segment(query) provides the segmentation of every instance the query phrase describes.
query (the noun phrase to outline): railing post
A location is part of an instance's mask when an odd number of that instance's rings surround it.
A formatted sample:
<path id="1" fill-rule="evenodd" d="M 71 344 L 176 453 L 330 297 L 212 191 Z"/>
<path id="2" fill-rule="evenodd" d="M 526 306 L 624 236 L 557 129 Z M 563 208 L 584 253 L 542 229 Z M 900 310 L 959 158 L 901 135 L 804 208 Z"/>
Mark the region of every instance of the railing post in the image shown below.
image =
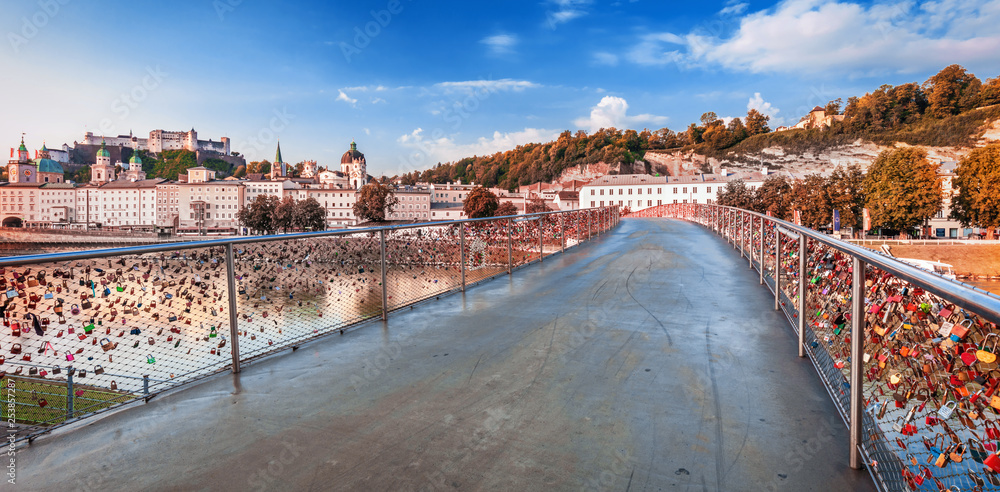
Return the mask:
<path id="1" fill-rule="evenodd" d="M 765 224 L 766 220 L 764 216 L 761 216 L 760 220 L 759 237 L 760 244 L 759 245 L 759 282 L 762 286 L 764 282 L 763 278 L 764 262 L 764 257 L 766 248 L 765 233 Z"/>
<path id="2" fill-rule="evenodd" d="M 589 241 L 592 237 L 592 233 L 591 220 L 592 211 L 588 209 L 587 214 L 587 221 L 588 233 L 587 237 Z"/>
<path id="3" fill-rule="evenodd" d="M 538 221 L 539 237 L 538 235 L 539 243 L 538 242 L 539 250 L 539 254 L 540 256 L 539 261 L 542 262 L 544 257 L 543 244 L 543 222 L 544 216 L 538 216 Z"/>
<path id="4" fill-rule="evenodd" d="M 149 393 L 149 375 L 147 374 L 148 375 L 143 375 L 143 393 L 146 395 L 150 394 Z"/>
<path id="5" fill-rule="evenodd" d="M 75 396 L 73 387 L 74 383 L 73 379 L 74 373 L 74 368 L 69 365 L 67 375 L 67 420 L 72 419 L 74 411 L 74 398 Z"/>
<path id="6" fill-rule="evenodd" d="M 798 335 L 799 345 L 798 347 L 799 357 L 806 357 L 805 351 L 806 303 L 806 243 L 807 239 L 805 234 L 800 233 L 799 242 L 799 256 L 798 275 L 799 279 L 798 292 L 799 297 L 798 308 Z"/>
<path id="7" fill-rule="evenodd" d="M 774 224 L 774 231 L 775 247 L 774 252 L 775 268 L 773 277 L 774 277 L 775 288 L 774 309 L 779 311 L 780 307 L 780 287 L 781 283 L 780 278 L 781 278 L 780 271 L 781 271 L 780 264 L 781 240 L 780 232 L 776 224 Z"/>
<path id="8" fill-rule="evenodd" d="M 232 359 L 232 373 L 240 373 L 240 368 L 239 335 L 238 324 L 237 301 L 237 290 L 235 286 L 235 278 L 234 255 L 232 242 L 226 245 L 226 264 L 228 273 L 227 278 L 229 321 L 231 342 L 230 347 Z"/>
<path id="9" fill-rule="evenodd" d="M 387 321 L 387 315 L 388 311 L 387 306 L 387 272 L 386 247 L 385 230 L 381 228 L 380 233 L 381 272 L 382 298 L 382 319 Z M 463 275 L 464 273 L 464 261 L 463 263 Z M 464 285 L 464 277 L 463 279 L 463 287 Z"/>
<path id="10" fill-rule="evenodd" d="M 739 224 L 737 234 L 738 249 L 740 250 L 741 258 L 744 258 L 745 253 L 744 248 L 744 220 L 745 218 L 742 210 L 737 211 L 739 219 Z"/>
<path id="11" fill-rule="evenodd" d="M 865 325 L 865 307 L 864 303 L 865 273 L 865 264 L 859 257 L 853 257 L 852 294 L 851 366 L 850 377 L 850 411 L 849 415 L 850 453 L 850 467 L 859 470 L 862 466 L 860 448 L 863 436 L 863 412 L 864 408 L 863 391 L 863 357 Z"/>
<path id="12" fill-rule="evenodd" d="M 747 236 L 746 239 L 748 252 L 747 256 L 749 268 L 752 269 L 753 267 L 753 261 L 754 245 L 752 236 L 754 223 L 754 216 L 748 212 L 749 222 L 746 232 Z"/>
<path id="13" fill-rule="evenodd" d="M 514 219 L 508 219 L 508 240 L 507 244 L 508 256 L 508 275 L 512 275 L 512 231 L 514 223 Z"/>
<path id="14" fill-rule="evenodd" d="M 566 243 L 565 234 L 565 214 L 559 214 L 560 222 L 560 232 L 561 248 L 561 252 L 565 252 Z"/>
<path id="15" fill-rule="evenodd" d="M 461 288 L 462 292 L 465 292 L 466 285 L 465 270 L 465 223 L 460 223 L 460 247 L 461 277 Z"/>

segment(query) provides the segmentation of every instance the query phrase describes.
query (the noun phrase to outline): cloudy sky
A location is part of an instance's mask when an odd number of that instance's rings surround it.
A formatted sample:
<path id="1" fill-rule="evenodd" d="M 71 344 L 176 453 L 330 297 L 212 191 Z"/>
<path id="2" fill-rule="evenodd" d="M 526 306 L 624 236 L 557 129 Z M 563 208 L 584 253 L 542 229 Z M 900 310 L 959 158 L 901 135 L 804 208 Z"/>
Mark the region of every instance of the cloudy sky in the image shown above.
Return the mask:
<path id="1" fill-rule="evenodd" d="M 724 116 L 742 116 L 752 107 L 772 116 L 772 126 L 795 123 L 808 109 L 832 99 L 864 94 L 884 83 L 922 82 L 948 64 L 959 63 L 983 79 L 1000 76 L 1000 2 L 984 0 L 857 2 L 816 0 L 700 2 L 565 0 L 482 2 L 389 0 L 313 2 L 264 2 L 249 0 L 213 0 L 161 2 L 115 2 L 68 0 L 0 1 L 0 29 L 5 35 L 0 57 L 4 73 L 0 80 L 0 137 L 13 146 L 24 131 L 29 147 L 55 146 L 81 139 L 85 131 L 109 135 L 195 128 L 202 139 L 230 136 L 234 149 L 253 159 L 272 158 L 278 137 L 286 161 L 318 160 L 320 165 L 335 166 L 353 138 L 367 157 L 371 174 L 396 174 L 471 155 L 484 155 L 526 143 L 550 140 L 565 129 L 590 131 L 603 127 L 682 130 L 707 110 Z"/>

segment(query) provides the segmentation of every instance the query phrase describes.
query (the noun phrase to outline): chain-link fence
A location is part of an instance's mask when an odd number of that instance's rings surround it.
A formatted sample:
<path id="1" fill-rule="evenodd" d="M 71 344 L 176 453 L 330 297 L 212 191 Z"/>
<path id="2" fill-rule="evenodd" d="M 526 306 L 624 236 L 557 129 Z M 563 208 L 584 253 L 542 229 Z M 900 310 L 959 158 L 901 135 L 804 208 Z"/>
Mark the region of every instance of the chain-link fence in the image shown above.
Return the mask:
<path id="1" fill-rule="evenodd" d="M 852 467 L 867 467 L 880 491 L 1000 490 L 1000 421 L 1000 376 L 997 346 L 1000 341 L 1000 298 L 885 256 L 770 217 L 731 208 L 707 205 L 669 207 L 663 215 L 701 222 L 737 244 L 775 295 L 775 309 L 781 309 L 797 333 L 802 325 L 802 352 L 810 357 L 841 415 L 849 426 L 852 440 Z"/>
<path id="2" fill-rule="evenodd" d="M 355 325 L 500 275 L 587 240 L 617 224 L 617 209 L 609 208 L 330 232 L 232 239 L 21 257 L 0 258 L 0 304 L 3 327 L 0 331 L 0 379 L 5 383 L 0 400 L 4 421 L 13 422 L 15 441 L 29 439 L 55 428 L 223 371 L 239 371 L 240 364 Z"/>

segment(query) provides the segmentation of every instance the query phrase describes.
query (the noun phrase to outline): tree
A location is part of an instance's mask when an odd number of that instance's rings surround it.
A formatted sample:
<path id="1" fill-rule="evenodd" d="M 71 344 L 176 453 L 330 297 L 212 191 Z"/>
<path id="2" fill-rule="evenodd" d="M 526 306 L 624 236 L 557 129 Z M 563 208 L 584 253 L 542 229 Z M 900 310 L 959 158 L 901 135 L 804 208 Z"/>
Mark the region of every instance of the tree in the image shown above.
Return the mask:
<path id="1" fill-rule="evenodd" d="M 326 212 L 317 200 L 313 196 L 304 200 L 296 202 L 293 214 L 293 224 L 295 228 L 306 231 L 320 231 L 326 229 Z"/>
<path id="2" fill-rule="evenodd" d="M 731 120 L 728 126 L 728 130 L 731 134 L 734 143 L 737 143 L 747 138 L 747 131 L 741 119 L 737 117 Z"/>
<path id="3" fill-rule="evenodd" d="M 701 115 L 700 119 L 702 126 L 707 127 L 719 120 L 718 115 L 714 112 L 706 112 Z"/>
<path id="4" fill-rule="evenodd" d="M 859 165 L 851 164 L 845 168 L 841 166 L 837 167 L 827 180 L 827 186 L 826 190 L 829 198 L 831 210 L 835 209 L 840 211 L 841 224 L 860 231 L 863 227 L 863 209 L 865 205 L 865 197 L 863 185 L 864 174 Z"/>
<path id="5" fill-rule="evenodd" d="M 534 198 L 527 204 L 525 213 L 528 214 L 544 212 L 548 212 L 552 210 L 546 205 L 544 200 L 540 198 Z"/>
<path id="6" fill-rule="evenodd" d="M 781 176 L 774 175 L 766 178 L 762 184 L 754 193 L 755 202 L 757 211 L 763 213 L 770 213 L 771 216 L 782 219 L 790 219 L 791 215 L 790 211 L 792 187 L 785 178 Z"/>
<path id="7" fill-rule="evenodd" d="M 956 176 L 953 180 L 952 187 L 959 190 L 952 200 L 952 208 L 950 217 L 960 221 L 964 227 L 978 226 L 989 230 L 991 237 L 995 228 L 1000 227 L 1000 144 L 994 144 L 973 150 L 960 161 L 955 171 Z"/>
<path id="8" fill-rule="evenodd" d="M 277 197 L 270 195 L 259 195 L 246 206 L 242 207 L 237 214 L 237 218 L 242 226 L 247 228 L 253 233 L 261 234 L 274 232 L 276 228 L 273 222 L 274 213 L 278 203 Z"/>
<path id="9" fill-rule="evenodd" d="M 233 174 L 234 177 L 238 178 L 242 178 L 246 176 L 247 170 L 245 165 L 241 165 L 236 168 L 236 169 Z"/>
<path id="10" fill-rule="evenodd" d="M 794 182 L 791 187 L 791 209 L 800 211 L 802 224 L 807 227 L 818 229 L 827 225 L 832 219 L 832 209 L 827 191 L 828 180 L 817 174 L 809 174 L 804 179 Z"/>
<path id="11" fill-rule="evenodd" d="M 469 193 L 463 202 L 463 208 L 467 218 L 476 218 L 493 217 L 499 206 L 499 201 L 496 195 L 486 188 L 481 186 L 477 186 Z"/>
<path id="12" fill-rule="evenodd" d="M 827 116 L 834 115 L 839 115 L 842 105 L 842 98 L 838 98 L 835 100 L 829 101 L 826 105 L 824 109 Z"/>
<path id="13" fill-rule="evenodd" d="M 390 186 L 376 181 L 372 181 L 362 187 L 358 193 L 358 197 L 353 209 L 355 215 L 360 221 L 384 222 L 387 216 L 392 213 L 399 200 L 394 193 L 394 189 Z"/>
<path id="14" fill-rule="evenodd" d="M 286 233 L 290 229 L 294 227 L 295 200 L 290 196 L 285 196 L 279 203 L 274 210 L 273 221 L 274 227 L 281 230 Z"/>
<path id="15" fill-rule="evenodd" d="M 718 194 L 716 202 L 720 205 L 752 210 L 753 202 L 753 190 L 747 187 L 745 183 L 742 179 L 735 179 L 727 183 Z"/>
<path id="16" fill-rule="evenodd" d="M 768 125 L 767 126 L 770 117 L 762 114 L 756 109 L 750 109 L 747 114 L 745 121 L 745 125 L 748 136 L 752 136 L 760 134 L 764 134 L 770 132 Z"/>
<path id="17" fill-rule="evenodd" d="M 517 215 L 518 211 L 516 206 L 513 202 L 509 201 L 505 201 L 500 203 L 494 215 L 499 217 Z"/>
<path id="18" fill-rule="evenodd" d="M 863 187 L 866 198 L 866 205 L 871 215 L 872 226 L 901 231 L 912 230 L 941 210 L 941 184 L 937 174 L 938 165 L 930 162 L 925 151 L 917 148 L 910 147 L 883 151 L 871 166 L 863 182 Z"/>
<path id="19" fill-rule="evenodd" d="M 979 101 L 979 93 L 982 85 L 979 79 L 965 70 L 961 65 L 953 64 L 943 69 L 937 74 L 928 79 L 924 84 L 929 103 L 928 112 L 935 117 L 943 117 L 958 114 L 963 111 L 971 109 L 977 106 Z"/>

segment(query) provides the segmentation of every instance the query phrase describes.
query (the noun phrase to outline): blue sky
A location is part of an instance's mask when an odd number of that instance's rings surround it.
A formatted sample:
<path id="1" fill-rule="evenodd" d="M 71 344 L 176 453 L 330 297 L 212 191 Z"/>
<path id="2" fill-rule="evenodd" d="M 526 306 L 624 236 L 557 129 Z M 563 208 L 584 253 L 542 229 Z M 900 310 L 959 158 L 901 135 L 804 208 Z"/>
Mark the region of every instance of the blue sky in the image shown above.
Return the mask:
<path id="1" fill-rule="evenodd" d="M 196 128 L 203 139 L 227 136 L 250 159 L 272 158 L 278 137 L 286 161 L 314 160 L 335 167 L 353 137 L 366 155 L 370 174 L 396 174 L 475 154 L 488 154 L 524 143 L 550 140 L 562 131 L 605 127 L 683 130 L 708 110 L 723 116 L 743 116 L 750 106 L 772 116 L 772 127 L 794 123 L 813 106 L 873 90 L 883 83 L 922 82 L 950 63 L 959 63 L 983 79 L 1000 76 L 1000 2 L 981 0 L 862 2 L 818 0 L 699 2 L 564 0 L 483 2 L 393 0 L 276 3 L 245 0 L 150 2 L 110 2 L 70 0 L 0 1 L 1 62 L 6 73 L 0 78 L 0 135 L 13 145 L 24 131 L 30 148 L 79 141 L 85 131 L 108 134 Z"/>

